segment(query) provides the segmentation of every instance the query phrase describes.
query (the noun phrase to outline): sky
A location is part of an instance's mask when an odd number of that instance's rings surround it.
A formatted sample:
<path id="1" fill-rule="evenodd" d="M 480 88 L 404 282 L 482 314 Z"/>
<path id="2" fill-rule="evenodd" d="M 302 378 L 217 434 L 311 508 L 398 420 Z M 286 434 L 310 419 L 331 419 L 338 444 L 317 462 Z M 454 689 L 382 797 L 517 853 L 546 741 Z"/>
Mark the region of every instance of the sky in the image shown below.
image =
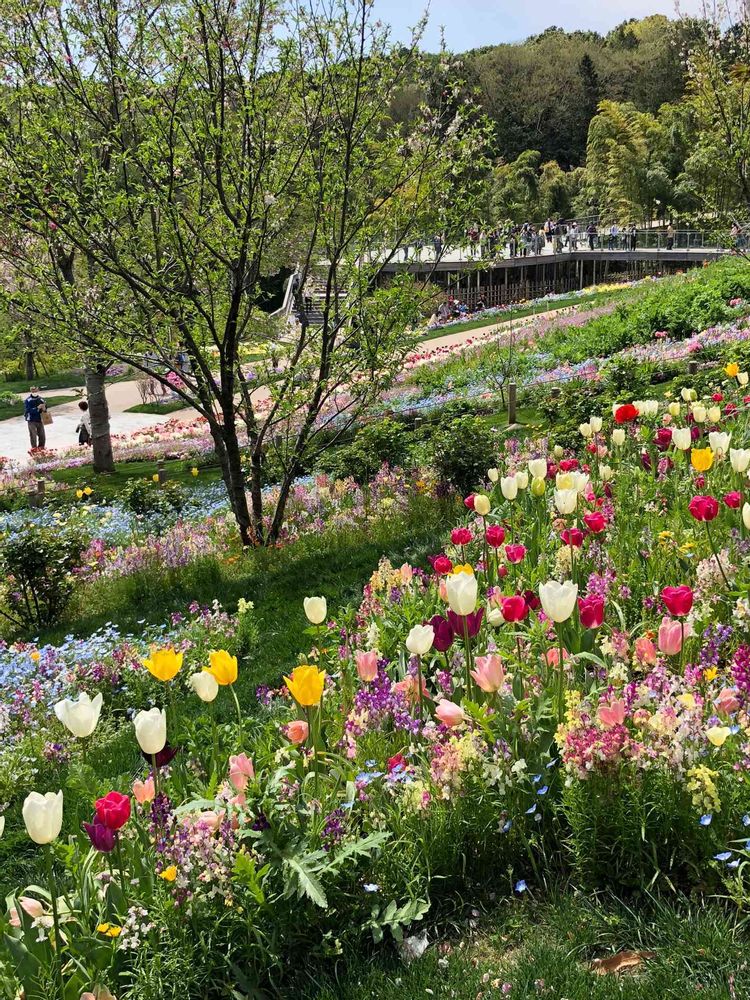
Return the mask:
<path id="1" fill-rule="evenodd" d="M 445 27 L 448 48 L 455 52 L 502 42 L 517 42 L 552 25 L 571 30 L 577 29 L 594 30 L 605 33 L 617 24 L 632 17 L 639 18 L 656 12 L 675 17 L 674 0 L 627 0 L 627 4 L 617 0 L 472 0 L 432 0 L 423 48 L 432 51 L 438 49 L 440 24 Z M 425 7 L 425 0 L 374 0 L 373 10 L 377 18 L 392 25 L 395 38 L 405 42 L 409 37 L 409 27 L 418 21 Z M 700 0 L 682 0 L 680 7 L 684 13 L 695 14 L 700 8 Z"/>

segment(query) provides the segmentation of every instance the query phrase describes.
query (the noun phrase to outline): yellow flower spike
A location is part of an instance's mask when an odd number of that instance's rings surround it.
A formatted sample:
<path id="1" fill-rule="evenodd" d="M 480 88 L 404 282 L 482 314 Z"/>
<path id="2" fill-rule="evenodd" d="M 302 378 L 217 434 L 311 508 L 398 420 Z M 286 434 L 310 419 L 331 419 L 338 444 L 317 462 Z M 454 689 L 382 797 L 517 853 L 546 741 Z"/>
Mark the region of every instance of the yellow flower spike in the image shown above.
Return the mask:
<path id="1" fill-rule="evenodd" d="M 714 454 L 710 446 L 703 449 L 691 449 L 691 463 L 694 469 L 699 472 L 704 472 L 709 470 L 713 465 Z"/>
<path id="2" fill-rule="evenodd" d="M 233 684 L 237 680 L 238 672 L 238 667 L 237 658 L 231 655 L 225 650 L 212 650 L 209 654 L 210 666 L 205 670 L 213 676 L 219 685 L 226 686 Z"/>
<path id="3" fill-rule="evenodd" d="M 731 362 L 726 365 L 724 369 L 727 376 L 731 377 L 735 377 L 739 372 L 739 364 L 735 362 Z"/>
<path id="4" fill-rule="evenodd" d="M 301 707 L 312 707 L 320 702 L 325 684 L 326 672 L 314 666 L 305 664 L 297 667 L 292 671 L 291 677 L 284 677 L 287 688 Z"/>
<path id="5" fill-rule="evenodd" d="M 171 647 L 165 648 L 152 648 L 151 657 L 143 660 L 143 664 L 153 676 L 164 682 L 172 680 L 180 670 L 183 662 L 183 653 L 178 653 Z"/>
<path id="6" fill-rule="evenodd" d="M 177 876 L 177 868 L 175 865 L 171 865 L 159 873 L 159 877 L 165 881 L 170 883 L 175 881 Z"/>

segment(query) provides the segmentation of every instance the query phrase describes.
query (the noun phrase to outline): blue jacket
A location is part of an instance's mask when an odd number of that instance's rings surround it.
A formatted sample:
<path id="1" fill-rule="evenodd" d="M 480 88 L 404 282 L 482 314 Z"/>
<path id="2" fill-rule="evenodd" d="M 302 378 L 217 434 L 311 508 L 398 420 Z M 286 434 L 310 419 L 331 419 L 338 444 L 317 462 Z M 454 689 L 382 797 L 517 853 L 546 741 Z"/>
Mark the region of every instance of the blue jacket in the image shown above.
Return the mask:
<path id="1" fill-rule="evenodd" d="M 38 395 L 29 395 L 24 402 L 24 414 L 27 422 L 42 422 L 42 416 L 39 408 L 44 402 L 43 398 Z"/>

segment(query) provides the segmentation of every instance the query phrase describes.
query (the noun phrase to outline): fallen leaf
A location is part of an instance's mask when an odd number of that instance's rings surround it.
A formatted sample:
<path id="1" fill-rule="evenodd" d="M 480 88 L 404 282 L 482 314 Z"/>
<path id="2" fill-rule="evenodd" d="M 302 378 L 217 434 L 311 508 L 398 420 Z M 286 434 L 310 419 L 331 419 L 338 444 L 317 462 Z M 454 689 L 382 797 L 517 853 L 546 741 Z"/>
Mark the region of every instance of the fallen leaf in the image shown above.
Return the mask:
<path id="1" fill-rule="evenodd" d="M 655 952 L 649 951 L 624 951 L 604 959 L 596 959 L 591 962 L 591 969 L 599 975 L 618 974 L 625 971 L 633 970 L 642 964 L 644 960 L 656 958 Z"/>

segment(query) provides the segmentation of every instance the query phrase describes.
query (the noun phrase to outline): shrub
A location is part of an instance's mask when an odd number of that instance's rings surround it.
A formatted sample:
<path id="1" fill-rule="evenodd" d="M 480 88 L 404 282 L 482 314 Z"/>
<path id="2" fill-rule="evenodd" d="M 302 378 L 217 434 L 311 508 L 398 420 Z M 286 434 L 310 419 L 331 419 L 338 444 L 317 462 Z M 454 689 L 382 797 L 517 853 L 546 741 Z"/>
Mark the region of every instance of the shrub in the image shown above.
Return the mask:
<path id="1" fill-rule="evenodd" d="M 123 507 L 133 513 L 147 516 L 168 514 L 181 511 L 185 505 L 186 497 L 185 488 L 178 482 L 171 480 L 161 484 L 157 484 L 150 480 L 142 480 L 128 480 L 120 494 L 119 498 Z"/>
<path id="2" fill-rule="evenodd" d="M 393 466 L 405 464 L 409 447 L 408 436 L 402 424 L 388 416 L 382 419 L 366 425 L 356 432 L 354 439 L 351 443 L 324 453 L 318 463 L 320 469 L 337 478 L 352 477 L 360 483 L 369 481 L 384 463 Z"/>
<path id="3" fill-rule="evenodd" d="M 430 444 L 433 464 L 439 479 L 453 486 L 462 493 L 467 493 L 479 483 L 486 479 L 487 469 L 494 464 L 495 447 L 494 434 L 482 419 L 466 415 L 442 422 L 433 435 Z"/>

